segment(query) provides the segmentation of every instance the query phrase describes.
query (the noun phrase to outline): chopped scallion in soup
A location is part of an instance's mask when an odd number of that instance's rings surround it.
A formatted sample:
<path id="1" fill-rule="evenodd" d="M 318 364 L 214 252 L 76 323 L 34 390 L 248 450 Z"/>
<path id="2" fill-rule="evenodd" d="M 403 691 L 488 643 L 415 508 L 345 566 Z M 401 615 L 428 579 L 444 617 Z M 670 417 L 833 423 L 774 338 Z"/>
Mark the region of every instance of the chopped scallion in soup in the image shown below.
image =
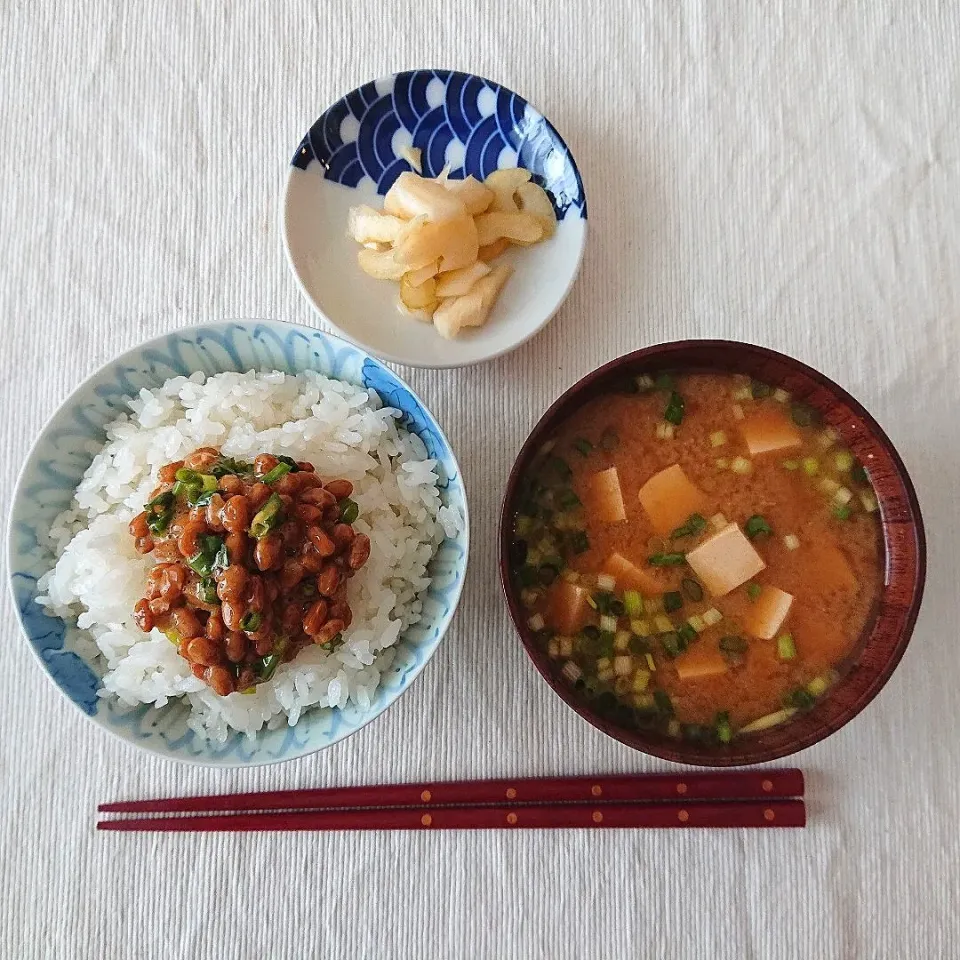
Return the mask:
<path id="1" fill-rule="evenodd" d="M 739 736 L 769 729 L 810 708 L 830 690 L 873 614 L 882 574 L 882 544 L 877 501 L 866 470 L 810 407 L 792 400 L 784 390 L 731 374 L 681 373 L 637 378 L 624 390 L 588 402 L 556 431 L 524 479 L 511 552 L 512 570 L 531 629 L 567 680 L 600 711 L 621 722 L 704 743 L 725 744 Z"/>

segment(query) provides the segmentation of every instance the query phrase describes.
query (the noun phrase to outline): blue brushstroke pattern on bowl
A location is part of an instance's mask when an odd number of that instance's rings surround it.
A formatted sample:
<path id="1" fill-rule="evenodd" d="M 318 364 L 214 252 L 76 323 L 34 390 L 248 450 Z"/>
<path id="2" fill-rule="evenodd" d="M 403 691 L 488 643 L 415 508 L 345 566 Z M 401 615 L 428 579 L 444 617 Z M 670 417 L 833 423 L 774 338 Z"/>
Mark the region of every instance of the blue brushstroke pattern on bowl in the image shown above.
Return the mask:
<path id="1" fill-rule="evenodd" d="M 289 165 L 282 214 L 283 238 L 289 264 L 304 297 L 325 321 L 354 343 L 385 361 L 421 367 L 452 368 L 486 361 L 520 347 L 554 318 L 570 291 L 580 270 L 588 232 L 587 207 L 583 183 L 572 153 L 553 125 L 522 97 L 498 83 L 474 75 L 448 70 L 415 70 L 393 74 L 362 84 L 325 110 L 302 139 Z M 452 180 L 472 176 L 482 181 L 498 170 L 524 167 L 546 192 L 558 218 L 557 228 L 547 242 L 505 250 L 498 259 L 513 270 L 505 295 L 494 304 L 489 321 L 450 340 L 438 335 L 432 324 L 414 323 L 397 312 L 397 286 L 369 278 L 357 267 L 357 244 L 344 233 L 352 206 L 381 207 L 383 197 L 401 173 L 411 170 L 409 149 L 420 150 L 421 173 L 432 178 L 446 169 Z"/>
<path id="2" fill-rule="evenodd" d="M 457 462 L 438 424 L 410 388 L 390 370 L 355 346 L 318 330 L 272 321 L 238 321 L 191 328 L 154 340 L 132 350 L 94 374 L 69 397 L 44 428 L 22 470 L 12 505 L 8 538 L 8 567 L 16 609 L 30 646 L 55 684 L 72 703 L 101 726 L 138 746 L 174 759 L 225 766 L 266 764 L 303 756 L 337 743 L 379 715 L 404 692 L 438 647 L 459 602 L 467 563 L 469 537 L 466 498 Z M 75 489 L 99 445 L 104 442 L 104 426 L 126 410 L 126 401 L 144 388 L 154 389 L 170 378 L 201 371 L 209 375 L 229 371 L 244 372 L 251 369 L 294 373 L 311 370 L 377 391 L 384 403 L 403 411 L 402 425 L 422 439 L 431 457 L 438 461 L 441 495 L 447 505 L 458 507 L 466 522 L 460 535 L 441 544 L 428 569 L 433 581 L 423 598 L 423 620 L 403 633 L 394 662 L 385 674 L 368 710 L 349 703 L 344 709 L 308 710 L 295 726 L 260 732 L 254 741 L 235 731 L 222 745 L 202 740 L 186 727 L 187 705 L 175 701 L 162 708 L 128 706 L 97 695 L 105 665 L 98 659 L 89 659 L 75 650 L 79 628 L 47 615 L 36 602 L 38 580 L 55 562 L 45 536 L 56 516 L 69 507 Z"/>
<path id="3" fill-rule="evenodd" d="M 520 96 L 502 85 L 478 76 L 451 70 L 419 70 L 402 72 L 364 84 L 335 103 L 318 118 L 298 147 L 290 163 L 303 170 L 315 159 L 325 168 L 325 178 L 355 188 L 365 177 L 376 184 L 377 194 L 384 195 L 402 172 L 412 169 L 407 160 L 398 154 L 397 145 L 403 143 L 421 151 L 422 173 L 435 178 L 449 161 L 453 180 L 471 175 L 481 180 L 499 168 L 520 166 L 530 170 L 534 181 L 544 187 L 553 202 L 559 221 L 570 211 L 586 220 L 587 210 L 581 177 L 567 145 L 551 123 Z"/>

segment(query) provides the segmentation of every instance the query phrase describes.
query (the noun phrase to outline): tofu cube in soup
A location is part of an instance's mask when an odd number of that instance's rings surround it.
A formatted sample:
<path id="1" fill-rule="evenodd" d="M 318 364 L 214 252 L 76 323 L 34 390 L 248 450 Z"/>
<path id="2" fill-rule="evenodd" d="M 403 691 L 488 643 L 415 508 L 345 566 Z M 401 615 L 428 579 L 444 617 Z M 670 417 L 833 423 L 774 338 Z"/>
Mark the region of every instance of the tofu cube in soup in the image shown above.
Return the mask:
<path id="1" fill-rule="evenodd" d="M 613 553 L 606 562 L 603 569 L 605 573 L 615 578 L 617 591 L 634 590 L 646 594 L 658 594 L 663 592 L 664 586 L 656 577 L 634 564 L 619 553 Z"/>
<path id="2" fill-rule="evenodd" d="M 615 466 L 594 475 L 590 480 L 588 489 L 589 507 L 601 521 L 612 523 L 623 522 L 626 518 L 626 512 L 618 472 Z"/>
<path id="3" fill-rule="evenodd" d="M 707 504 L 707 498 L 687 477 L 679 465 L 675 464 L 652 476 L 640 490 L 638 496 L 641 504 L 657 534 L 665 535 L 684 523 L 692 514 L 705 512 Z"/>
<path id="4" fill-rule="evenodd" d="M 703 643 L 696 645 L 676 659 L 674 663 L 678 678 L 682 680 L 689 680 L 717 676 L 727 673 L 729 669 L 729 664 L 727 660 L 719 650 Z"/>
<path id="5" fill-rule="evenodd" d="M 686 555 L 686 561 L 712 596 L 721 597 L 745 583 L 764 569 L 766 564 L 736 523 L 730 523 Z"/>
<path id="6" fill-rule="evenodd" d="M 546 620 L 553 629 L 562 634 L 572 634 L 577 632 L 585 625 L 590 609 L 588 602 L 589 593 L 585 588 L 561 580 L 552 587 L 550 594 Z"/>
<path id="7" fill-rule="evenodd" d="M 756 599 L 752 603 L 744 620 L 744 627 L 747 633 L 762 639 L 772 639 L 778 632 L 788 614 L 794 599 L 792 595 L 776 587 L 764 586 Z"/>
<path id="8" fill-rule="evenodd" d="M 778 410 L 767 409 L 758 412 L 739 422 L 738 428 L 751 456 L 801 446 L 802 436 L 800 432 L 785 414 Z"/>

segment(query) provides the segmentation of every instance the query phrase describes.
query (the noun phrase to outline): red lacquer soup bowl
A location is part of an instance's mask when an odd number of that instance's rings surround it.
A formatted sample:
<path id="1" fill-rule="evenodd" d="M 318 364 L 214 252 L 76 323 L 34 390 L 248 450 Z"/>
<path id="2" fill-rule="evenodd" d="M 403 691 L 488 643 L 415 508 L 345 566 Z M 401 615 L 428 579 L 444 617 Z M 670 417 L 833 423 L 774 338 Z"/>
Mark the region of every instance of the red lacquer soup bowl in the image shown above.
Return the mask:
<path id="1" fill-rule="evenodd" d="M 881 428 L 859 402 L 821 373 L 790 357 L 753 345 L 728 341 L 683 341 L 645 348 L 608 363 L 581 380 L 560 397 L 541 418 L 523 446 L 509 478 L 500 520 L 500 563 L 502 583 L 510 613 L 530 659 L 554 691 L 583 718 L 613 738 L 646 753 L 677 762 L 710 766 L 743 765 L 776 760 L 819 742 L 849 722 L 880 692 L 899 662 L 910 639 L 922 597 L 925 574 L 925 538 L 919 504 L 902 460 Z M 688 741 L 638 721 L 629 709 L 586 696 L 562 671 L 563 659 L 551 658 L 528 626 L 529 613 L 524 609 L 510 570 L 510 550 L 522 483 L 544 443 L 571 414 L 592 399 L 618 389 L 628 380 L 669 371 L 737 373 L 788 392 L 792 400 L 813 408 L 866 469 L 879 505 L 883 547 L 883 575 L 877 604 L 857 644 L 837 669 L 839 679 L 812 707 L 771 728 L 734 737 L 730 743 Z"/>

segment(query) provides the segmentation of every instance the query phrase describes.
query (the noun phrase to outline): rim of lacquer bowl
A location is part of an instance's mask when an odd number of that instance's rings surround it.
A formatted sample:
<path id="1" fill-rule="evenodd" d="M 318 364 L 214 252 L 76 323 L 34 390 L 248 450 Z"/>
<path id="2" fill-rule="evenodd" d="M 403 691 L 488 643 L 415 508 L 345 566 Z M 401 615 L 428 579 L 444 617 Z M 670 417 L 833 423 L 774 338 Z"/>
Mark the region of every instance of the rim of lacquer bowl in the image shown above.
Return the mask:
<path id="1" fill-rule="evenodd" d="M 382 361 L 422 369 L 460 369 L 488 362 L 507 355 L 530 341 L 545 329 L 561 309 L 571 293 L 581 270 L 589 233 L 589 221 L 583 217 L 583 234 L 576 261 L 565 288 L 552 309 L 536 328 L 505 346 L 473 359 L 432 362 L 422 362 L 408 356 L 399 356 L 356 338 L 325 311 L 306 285 L 296 265 L 294 253 L 291 248 L 287 223 L 290 192 L 294 182 L 295 167 L 288 163 L 284 180 L 283 196 L 279 212 L 281 237 L 288 267 L 304 300 L 316 313 L 320 319 L 336 331 L 335 335 Z M 586 192 L 582 184 L 582 175 L 570 147 L 546 115 L 533 103 L 503 84 L 480 75 L 453 69 L 430 67 L 421 70 L 445 72 L 479 80 L 491 87 L 499 88 L 514 96 L 519 97 L 548 124 L 566 150 L 569 161 L 581 185 L 581 191 L 585 199 Z M 417 71 L 403 70 L 382 75 L 364 84 L 381 85 L 403 74 Z M 331 106 L 361 90 L 357 87 L 334 100 Z M 328 107 L 316 119 L 323 116 Z"/>
<path id="2" fill-rule="evenodd" d="M 238 325 L 254 325 L 298 329 L 311 336 L 318 334 L 354 348 L 385 369 L 403 386 L 420 406 L 445 444 L 459 476 L 463 475 L 453 447 L 431 411 L 421 398 L 400 375 L 384 366 L 383 362 L 364 348 L 328 331 L 290 321 L 261 318 L 231 318 L 223 320 L 194 324 L 163 333 L 130 347 L 102 364 L 88 375 L 63 399 L 46 419 L 34 438 L 18 472 L 4 530 L 6 541 L 7 583 L 22 639 L 44 675 L 66 702 L 91 724 L 123 743 L 168 761 L 202 767 L 226 769 L 270 766 L 306 758 L 343 742 L 380 717 L 407 693 L 417 678 L 426 668 L 446 636 L 458 612 L 466 579 L 470 547 L 470 520 L 466 484 L 461 482 L 464 519 L 462 576 L 445 625 L 431 654 L 409 673 L 409 680 L 400 692 L 381 709 L 338 739 L 287 757 L 252 760 L 213 760 L 203 757 L 171 754 L 149 743 L 133 740 L 86 711 L 66 693 L 51 673 L 32 641 L 22 617 L 14 588 L 13 528 L 16 507 L 24 478 L 42 440 L 57 416 L 109 368 L 142 351 L 162 344 L 170 337 Z"/>
<path id="3" fill-rule="evenodd" d="M 896 449 L 876 420 L 852 395 L 821 372 L 789 356 L 759 345 L 729 340 L 684 340 L 649 346 L 610 361 L 572 385 L 544 413 L 524 443 L 510 473 L 500 515 L 500 574 L 503 591 L 513 623 L 533 664 L 553 690 L 586 721 L 626 745 L 662 759 L 700 766 L 733 766 L 768 762 L 786 757 L 823 740 L 851 721 L 878 695 L 898 665 L 910 641 L 923 596 L 926 568 L 926 539 L 920 507 L 912 481 Z M 877 609 L 838 683 L 814 709 L 770 730 L 733 741 L 729 746 L 702 747 L 652 732 L 626 728 L 592 710 L 563 679 L 554 663 L 532 640 L 525 615 L 510 579 L 509 560 L 513 513 L 520 479 L 549 433 L 577 406 L 608 390 L 626 375 L 679 369 L 742 373 L 787 390 L 792 398 L 813 406 L 859 458 L 866 459 L 880 507 L 886 573 Z"/>

